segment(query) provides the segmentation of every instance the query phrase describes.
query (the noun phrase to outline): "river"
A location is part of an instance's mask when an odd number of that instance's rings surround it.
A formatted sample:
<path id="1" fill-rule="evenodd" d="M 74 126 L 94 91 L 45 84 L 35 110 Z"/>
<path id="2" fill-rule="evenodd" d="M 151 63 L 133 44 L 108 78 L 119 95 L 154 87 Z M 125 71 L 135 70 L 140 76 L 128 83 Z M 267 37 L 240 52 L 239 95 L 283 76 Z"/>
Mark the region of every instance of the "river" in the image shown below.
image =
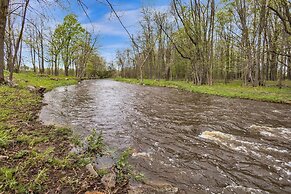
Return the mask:
<path id="1" fill-rule="evenodd" d="M 71 126 L 78 135 L 85 136 L 91 133 L 93 129 L 102 130 L 107 144 L 114 150 L 123 150 L 131 146 L 137 153 L 131 162 L 135 169 L 144 173 L 145 177 L 152 180 L 165 181 L 179 188 L 180 193 L 291 193 L 291 105 L 262 102 L 249 100 L 235 99 L 191 93 L 172 88 L 152 87 L 134 85 L 108 80 L 97 80 L 92 81 L 84 81 L 74 86 L 61 87 L 45 94 L 44 103 L 48 104 L 41 109 L 40 118 L 46 125 L 53 124 Z"/>

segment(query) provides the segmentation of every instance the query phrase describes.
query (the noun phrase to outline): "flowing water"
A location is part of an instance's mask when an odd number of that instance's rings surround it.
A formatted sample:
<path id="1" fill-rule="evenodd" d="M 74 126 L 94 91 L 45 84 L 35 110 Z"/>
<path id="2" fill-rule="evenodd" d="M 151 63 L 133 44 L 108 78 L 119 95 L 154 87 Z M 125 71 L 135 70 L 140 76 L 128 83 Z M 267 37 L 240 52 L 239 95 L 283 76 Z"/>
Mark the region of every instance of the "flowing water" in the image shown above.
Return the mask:
<path id="1" fill-rule="evenodd" d="M 136 151 L 131 162 L 136 169 L 144 173 L 145 177 L 155 181 L 165 181 L 179 188 L 180 193 L 291 193 L 291 106 L 287 105 L 238 99 L 232 99 L 214 96 L 195 94 L 175 89 L 140 86 L 106 80 L 85 81 L 75 86 L 71 86 L 58 88 L 46 94 L 44 100 L 48 105 L 43 108 L 39 118 L 46 124 L 55 124 L 71 126 L 77 134 L 86 136 L 91 133 L 92 129 L 102 130 L 106 141 L 110 147 L 122 150 L 128 147 L 134 148 Z"/>

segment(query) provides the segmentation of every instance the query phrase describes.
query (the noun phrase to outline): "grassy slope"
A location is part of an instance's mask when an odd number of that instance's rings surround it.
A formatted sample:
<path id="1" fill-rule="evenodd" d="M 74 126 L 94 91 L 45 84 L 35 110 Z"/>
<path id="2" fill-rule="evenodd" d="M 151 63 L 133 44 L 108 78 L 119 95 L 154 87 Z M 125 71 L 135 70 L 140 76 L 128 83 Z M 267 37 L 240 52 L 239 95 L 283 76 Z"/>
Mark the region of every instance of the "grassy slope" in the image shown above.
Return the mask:
<path id="1" fill-rule="evenodd" d="M 0 122 L 3 121 L 9 122 L 10 119 L 14 119 L 18 117 L 20 113 L 22 113 L 26 108 L 31 107 L 38 108 L 41 102 L 41 97 L 35 93 L 32 93 L 27 90 L 27 86 L 33 86 L 37 88 L 41 86 L 47 88 L 47 90 L 51 90 L 56 87 L 74 84 L 76 84 L 77 80 L 71 77 L 70 78 L 49 76 L 39 76 L 33 73 L 21 73 L 17 74 L 14 74 L 14 82 L 18 83 L 18 88 L 12 88 L 8 86 L 4 85 L 0 85 L 0 105 L 1 109 L 0 114 Z M 21 116 L 27 117 L 29 114 L 29 112 Z"/>
<path id="2" fill-rule="evenodd" d="M 77 83 L 77 81 L 74 77 L 54 76 L 49 76 L 43 75 L 41 76 L 36 74 L 32 72 L 26 72 L 28 73 L 24 73 L 14 74 L 14 80 L 21 88 L 25 88 L 29 85 L 37 87 L 41 87 L 40 86 L 47 88 L 47 90 L 51 90 L 56 87 L 75 84 Z"/>
<path id="3" fill-rule="evenodd" d="M 72 147 L 73 142 L 77 142 L 69 129 L 42 126 L 37 120 L 37 114 L 41 107 L 41 98 L 38 94 L 29 92 L 26 88 L 29 84 L 37 87 L 42 86 L 50 90 L 55 87 L 77 83 L 75 79 L 71 78 L 67 79 L 62 77 L 51 79 L 51 77 L 42 77 L 29 73 L 15 74 L 15 81 L 20 85 L 16 88 L 0 85 L 0 193 L 44 193 L 48 192 L 53 193 L 60 192 L 71 193 L 84 192 L 91 189 L 99 188 L 98 184 L 98 178 L 89 177 L 84 165 L 89 161 L 85 157 L 81 157 L 73 154 L 68 154 Z"/>
<path id="4" fill-rule="evenodd" d="M 196 93 L 200 93 L 227 97 L 248 99 L 264 101 L 273 102 L 286 103 L 291 104 L 291 82 L 285 82 L 288 86 L 281 89 L 275 86 L 263 87 L 240 86 L 242 85 L 239 81 L 235 81 L 231 83 L 227 84 L 217 83 L 212 86 L 202 85 L 204 86 L 196 86 L 190 83 L 183 81 L 177 81 L 153 80 L 145 79 L 143 83 L 146 85 L 153 86 L 170 87 L 177 88 Z M 115 80 L 129 83 L 138 84 L 141 82 L 136 79 L 116 78 Z M 270 81 L 268 84 L 272 84 Z"/>

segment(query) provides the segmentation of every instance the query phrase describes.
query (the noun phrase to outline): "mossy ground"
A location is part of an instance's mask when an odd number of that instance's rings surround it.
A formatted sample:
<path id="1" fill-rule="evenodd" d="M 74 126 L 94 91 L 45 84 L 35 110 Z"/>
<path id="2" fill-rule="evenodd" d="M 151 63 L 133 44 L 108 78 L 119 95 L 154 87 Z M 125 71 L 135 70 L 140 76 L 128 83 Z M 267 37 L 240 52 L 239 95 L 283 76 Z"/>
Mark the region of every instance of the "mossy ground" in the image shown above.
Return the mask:
<path id="1" fill-rule="evenodd" d="M 69 154 L 76 140 L 71 131 L 65 128 L 58 128 L 51 126 L 44 126 L 37 120 L 39 111 L 41 107 L 41 96 L 36 93 L 30 92 L 25 88 L 29 85 L 37 87 L 43 86 L 50 90 L 56 87 L 77 83 L 77 80 L 73 78 L 42 76 L 31 73 L 15 74 L 15 82 L 19 85 L 15 89 L 4 85 L 0 85 L 0 193 L 83 193 L 89 190 L 97 190 L 101 191 L 104 189 L 100 181 L 100 177 L 91 177 L 84 166 L 88 163 L 86 156 L 73 154 Z"/>
<path id="2" fill-rule="evenodd" d="M 248 99 L 262 101 L 282 103 L 286 103 L 291 104 L 291 81 L 287 81 L 283 82 L 284 86 L 281 89 L 277 87 L 275 82 L 267 82 L 267 86 L 259 87 L 246 86 L 242 86 L 242 81 L 233 81 L 227 84 L 221 83 L 216 83 L 211 86 L 206 85 L 198 86 L 194 85 L 191 83 L 183 81 L 177 81 L 155 80 L 145 79 L 143 82 L 144 85 L 153 86 L 167 87 L 176 88 L 188 91 L 195 93 L 201 93 L 205 94 L 216 95 L 226 97 Z M 128 83 L 137 84 L 141 84 L 140 80 L 136 79 L 131 79 L 123 78 L 115 78 L 116 81 L 120 81 Z"/>

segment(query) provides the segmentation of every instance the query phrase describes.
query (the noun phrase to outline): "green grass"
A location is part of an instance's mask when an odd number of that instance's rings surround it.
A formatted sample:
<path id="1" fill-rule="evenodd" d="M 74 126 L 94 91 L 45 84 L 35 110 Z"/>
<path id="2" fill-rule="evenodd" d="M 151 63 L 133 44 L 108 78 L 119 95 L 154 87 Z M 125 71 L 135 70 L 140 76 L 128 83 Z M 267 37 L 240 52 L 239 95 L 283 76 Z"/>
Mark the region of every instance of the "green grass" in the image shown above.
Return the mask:
<path id="1" fill-rule="evenodd" d="M 195 93 L 199 93 L 227 97 L 236 98 L 249 99 L 261 101 L 275 102 L 280 103 L 286 103 L 291 104 L 291 82 L 286 80 L 285 84 L 289 87 L 284 87 L 280 89 L 275 86 L 274 82 L 267 82 L 268 86 L 264 87 L 241 86 L 243 84 L 239 81 L 235 81 L 228 84 L 218 83 L 211 86 L 206 85 L 198 86 L 192 84 L 184 81 L 177 81 L 153 80 L 145 79 L 143 82 L 144 85 L 152 86 L 167 87 L 176 88 L 188 91 Z M 114 80 L 134 84 L 140 84 L 140 80 L 134 79 L 121 78 L 117 78 Z"/>
<path id="2" fill-rule="evenodd" d="M 101 182 L 101 177 L 92 177 L 85 166 L 93 161 L 97 155 L 102 155 L 105 148 L 102 135 L 94 131 L 86 140 L 86 145 L 80 138 L 73 134 L 72 130 L 64 127 L 44 126 L 37 120 L 39 111 L 42 105 L 42 99 L 41 95 L 33 91 L 29 91 L 28 86 L 34 86 L 36 89 L 40 87 L 45 87 L 48 91 L 60 86 L 76 84 L 78 80 L 72 77 L 38 75 L 31 72 L 14 74 L 14 87 L 10 87 L 6 85 L 0 85 L 0 187 L 0 193 L 84 193 L 90 190 L 97 190 L 104 191 Z M 81 148 L 84 150 L 79 154 L 71 153 L 73 147 Z M 121 190 L 127 185 L 121 184 L 116 187 Z"/>
<path id="3" fill-rule="evenodd" d="M 22 73 L 15 73 L 14 76 L 14 81 L 18 84 L 20 88 L 26 88 L 27 86 L 44 87 L 48 90 L 51 90 L 57 87 L 68 85 L 76 84 L 77 83 L 77 79 L 74 77 L 57 76 L 45 75 L 39 75 L 32 72 L 24 72 Z"/>
<path id="4" fill-rule="evenodd" d="M 46 90 L 51 90 L 56 87 L 75 84 L 78 83 L 76 79 L 71 77 L 67 78 L 66 77 L 44 76 L 38 75 L 31 72 L 23 73 L 14 74 L 14 82 L 19 86 L 15 88 L 8 87 L 10 86 L 0 85 L 0 105 L 1 109 L 0 114 L 0 121 L 6 121 L 12 118 L 19 117 L 19 119 L 28 121 L 32 119 L 32 114 L 30 109 L 39 105 L 41 101 L 41 97 L 38 95 L 27 90 L 27 86 L 33 86 L 37 88 L 42 86 L 48 89 Z M 19 112 L 20 113 L 25 113 L 20 116 Z"/>
<path id="5" fill-rule="evenodd" d="M 56 193 L 59 188 L 73 188 L 80 189 L 84 183 L 92 182 L 89 176 L 86 176 L 86 169 L 82 168 L 83 160 L 82 156 L 74 156 L 69 154 L 75 140 L 70 129 L 41 125 L 37 120 L 37 114 L 41 107 L 42 97 L 35 92 L 30 92 L 26 86 L 44 87 L 50 90 L 56 87 L 78 83 L 76 79 L 71 77 L 61 77 L 38 75 L 30 72 L 25 73 L 14 74 L 14 82 L 18 85 L 15 87 L 10 87 L 6 85 L 0 85 L 0 156 L 5 157 L 0 160 L 0 193 L 48 193 L 46 191 L 50 191 L 49 193 Z M 73 183 L 65 182 L 59 183 L 60 179 L 68 180 L 68 177 L 78 181 Z M 70 193 L 76 193 L 73 189 Z"/>
<path id="6" fill-rule="evenodd" d="M 86 139 L 88 144 L 88 148 L 87 149 L 89 153 L 102 153 L 104 150 L 105 146 L 103 137 L 102 132 L 98 133 L 96 132 L 98 131 L 94 130 L 91 135 L 89 135 Z"/>
<path id="7" fill-rule="evenodd" d="M 17 115 L 13 113 L 18 112 L 22 112 L 25 110 L 22 108 L 29 106 L 34 106 L 38 104 L 41 98 L 38 96 L 34 94 L 29 92 L 28 90 L 16 88 L 12 88 L 7 86 L 0 86 L 0 105 L 1 109 L 0 114 L 0 123 L 1 121 L 5 121 L 8 119 L 12 117 L 17 117 Z M 26 117 L 30 114 L 28 114 L 24 116 Z"/>
<path id="8" fill-rule="evenodd" d="M 11 136 L 8 131 L 7 131 L 3 129 L 1 129 L 1 124 L 0 126 L 0 147 L 7 147 L 5 146 L 9 145 L 11 138 Z"/>

